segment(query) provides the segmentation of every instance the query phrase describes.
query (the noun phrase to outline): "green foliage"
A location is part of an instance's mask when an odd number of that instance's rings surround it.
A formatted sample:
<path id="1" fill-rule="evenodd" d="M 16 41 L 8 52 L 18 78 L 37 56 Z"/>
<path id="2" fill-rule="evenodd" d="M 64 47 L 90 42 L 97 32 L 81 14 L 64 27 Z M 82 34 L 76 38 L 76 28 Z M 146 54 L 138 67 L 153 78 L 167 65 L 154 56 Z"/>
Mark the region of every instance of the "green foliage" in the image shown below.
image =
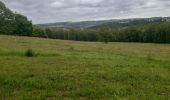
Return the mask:
<path id="1" fill-rule="evenodd" d="M 46 34 L 44 30 L 38 27 L 34 27 L 33 30 L 32 36 L 37 37 L 46 37 L 46 35 L 44 34 Z"/>
<path id="2" fill-rule="evenodd" d="M 110 32 L 108 28 L 101 28 L 99 31 L 99 41 L 101 41 L 107 44 L 109 42 L 111 42 L 112 38 L 112 34 Z"/>
<path id="3" fill-rule="evenodd" d="M 27 49 L 24 55 L 27 57 L 31 57 L 35 56 L 35 54 L 33 50 L 31 49 Z"/>
<path id="4" fill-rule="evenodd" d="M 13 16 L 15 15 L 11 12 L 13 11 L 11 11 L 7 8 L 6 8 L 5 4 L 0 1 L 0 34 L 12 34 L 14 30 L 14 27 L 15 23 L 13 19 L 15 18 Z"/>
<path id="5" fill-rule="evenodd" d="M 27 36 L 31 36 L 32 34 L 33 27 L 32 26 L 32 22 L 31 21 L 27 21 L 29 20 L 24 16 L 19 14 L 15 14 L 15 20 L 16 24 L 14 34 L 18 35 Z"/>
<path id="6" fill-rule="evenodd" d="M 156 23 L 152 23 L 143 25 L 136 25 L 132 26 L 115 28 L 103 27 L 97 30 L 85 29 L 68 29 L 52 28 L 42 29 L 44 28 L 39 28 L 35 27 L 34 30 L 33 35 L 37 34 L 38 37 L 45 37 L 57 39 L 71 40 L 82 41 L 101 41 L 106 43 L 111 42 L 137 42 L 156 43 L 170 43 L 170 22 L 160 22 Z"/>
<path id="7" fill-rule="evenodd" d="M 28 21 L 27 17 L 24 16 L 16 13 L 14 13 L 9 9 L 6 7 L 4 3 L 0 2 L 0 34 L 4 34 L 19 35 L 26 36 L 30 36 L 32 35 L 32 31 L 33 27 L 32 26 L 32 22 L 30 21 Z"/>

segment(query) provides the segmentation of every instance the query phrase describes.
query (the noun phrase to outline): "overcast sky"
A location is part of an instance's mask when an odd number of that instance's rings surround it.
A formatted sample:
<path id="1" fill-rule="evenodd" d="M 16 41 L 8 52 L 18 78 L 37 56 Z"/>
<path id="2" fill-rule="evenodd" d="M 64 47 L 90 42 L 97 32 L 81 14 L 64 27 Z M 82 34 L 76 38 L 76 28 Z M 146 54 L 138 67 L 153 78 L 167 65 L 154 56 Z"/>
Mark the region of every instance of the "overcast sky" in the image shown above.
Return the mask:
<path id="1" fill-rule="evenodd" d="M 31 20 L 35 23 L 46 23 L 53 22 L 72 21 L 90 20 L 107 19 L 112 19 L 117 18 L 115 19 L 125 18 L 146 17 L 170 16 L 170 0 L 2 0 L 0 1 L 4 1 L 7 6 L 14 11 L 18 12 L 25 15 Z"/>

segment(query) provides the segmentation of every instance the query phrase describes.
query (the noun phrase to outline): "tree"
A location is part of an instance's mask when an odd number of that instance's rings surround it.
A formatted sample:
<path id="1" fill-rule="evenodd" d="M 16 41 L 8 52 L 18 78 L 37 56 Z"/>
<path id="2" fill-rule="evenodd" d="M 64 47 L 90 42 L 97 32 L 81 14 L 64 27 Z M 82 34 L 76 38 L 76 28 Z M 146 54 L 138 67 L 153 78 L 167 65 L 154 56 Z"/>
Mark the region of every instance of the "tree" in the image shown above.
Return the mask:
<path id="1" fill-rule="evenodd" d="M 31 36 L 33 27 L 32 26 L 32 22 L 30 21 L 28 21 L 27 17 L 23 16 L 24 15 L 14 13 L 9 9 L 6 7 L 4 3 L 0 2 L 0 32 L 3 34 L 13 34 L 18 35 Z"/>
<path id="2" fill-rule="evenodd" d="M 32 22 L 31 21 L 27 21 L 29 20 L 24 16 L 19 14 L 15 14 L 15 24 L 16 24 L 14 33 L 18 35 L 29 36 L 33 35 L 32 34 L 33 29 L 32 24 Z"/>
<path id="3" fill-rule="evenodd" d="M 15 24 L 14 19 L 14 15 L 12 11 L 5 6 L 5 4 L 0 1 L 0 33 L 3 34 L 12 34 L 14 30 L 14 26 Z"/>
<path id="4" fill-rule="evenodd" d="M 107 43 L 111 41 L 112 39 L 112 35 L 108 28 L 101 28 L 99 31 L 99 41 L 101 41 L 105 43 Z"/>
<path id="5" fill-rule="evenodd" d="M 45 37 L 45 31 L 42 29 L 38 27 L 34 27 L 33 30 L 32 36 L 37 37 Z"/>

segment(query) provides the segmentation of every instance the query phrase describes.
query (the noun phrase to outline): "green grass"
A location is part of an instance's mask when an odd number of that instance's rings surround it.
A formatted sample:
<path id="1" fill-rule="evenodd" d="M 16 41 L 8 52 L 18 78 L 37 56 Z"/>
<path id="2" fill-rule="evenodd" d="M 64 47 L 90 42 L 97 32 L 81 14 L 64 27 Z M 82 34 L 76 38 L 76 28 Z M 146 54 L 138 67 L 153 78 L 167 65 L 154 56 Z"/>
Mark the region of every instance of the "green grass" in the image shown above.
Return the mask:
<path id="1" fill-rule="evenodd" d="M 170 99 L 170 44 L 151 44 L 129 43 L 110 43 L 108 44 L 92 42 L 81 42 L 69 41 L 46 39 L 37 38 L 21 37 L 8 36 L 0 35 L 0 99 L 5 100 L 166 100 Z M 25 53 L 27 49 L 32 49 L 37 56 L 31 57 L 25 57 L 24 53 Z"/>

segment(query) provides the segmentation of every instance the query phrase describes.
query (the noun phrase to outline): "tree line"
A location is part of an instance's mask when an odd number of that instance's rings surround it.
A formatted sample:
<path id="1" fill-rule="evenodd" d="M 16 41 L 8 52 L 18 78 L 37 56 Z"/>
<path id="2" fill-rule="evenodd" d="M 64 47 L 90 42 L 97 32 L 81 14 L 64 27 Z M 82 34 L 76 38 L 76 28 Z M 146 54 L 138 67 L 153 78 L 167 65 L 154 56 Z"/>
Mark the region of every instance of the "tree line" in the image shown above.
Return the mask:
<path id="1" fill-rule="evenodd" d="M 153 23 L 142 25 L 134 25 L 126 27 L 113 28 L 107 27 L 101 27 L 98 29 L 66 29 L 52 28 L 48 28 L 44 29 L 42 28 L 34 27 L 32 36 L 42 37 L 46 38 L 61 39 L 67 40 L 86 41 L 102 41 L 107 43 L 108 42 L 137 42 L 156 43 L 170 43 L 170 23 L 168 22 L 159 22 L 157 23 Z"/>

